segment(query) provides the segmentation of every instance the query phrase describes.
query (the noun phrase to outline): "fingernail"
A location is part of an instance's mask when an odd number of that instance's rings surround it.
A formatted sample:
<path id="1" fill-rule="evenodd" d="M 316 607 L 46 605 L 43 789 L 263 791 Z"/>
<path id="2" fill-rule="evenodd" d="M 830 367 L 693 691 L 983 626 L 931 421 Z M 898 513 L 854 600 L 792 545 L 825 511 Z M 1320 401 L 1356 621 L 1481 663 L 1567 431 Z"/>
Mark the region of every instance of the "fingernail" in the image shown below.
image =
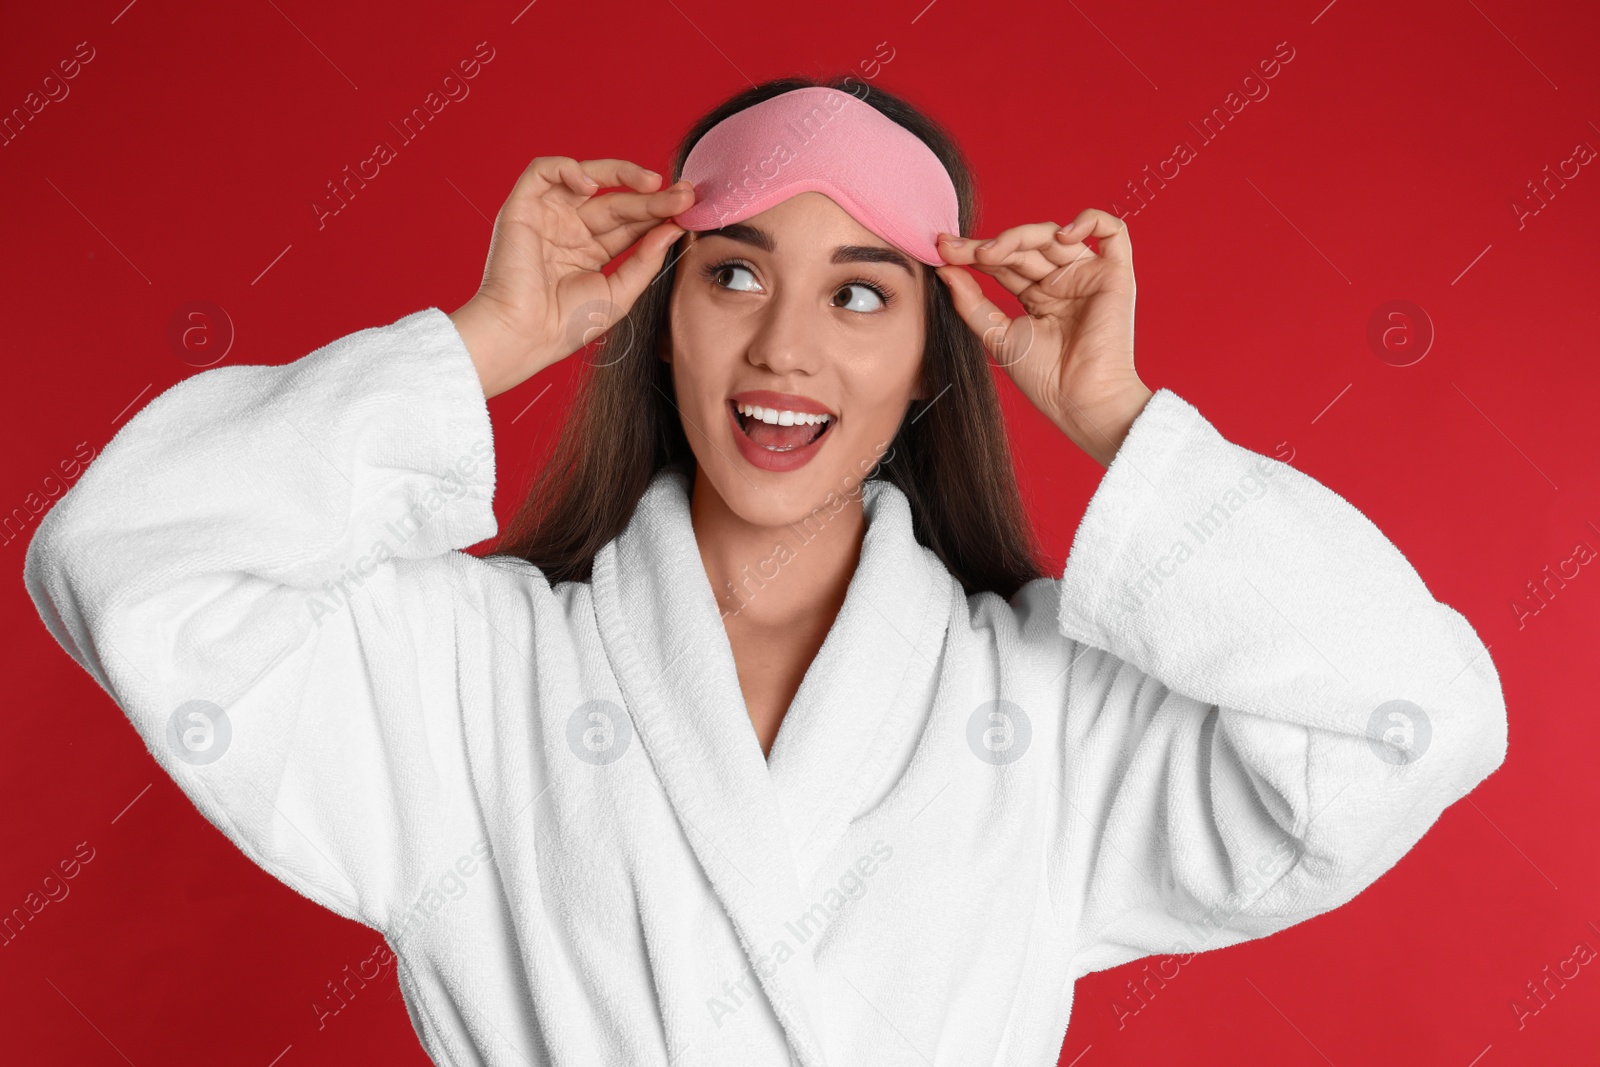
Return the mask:
<path id="1" fill-rule="evenodd" d="M 589 175 L 585 174 L 583 177 L 584 182 L 592 187 L 598 187 L 599 183 Z"/>
<path id="2" fill-rule="evenodd" d="M 946 243 L 953 247 L 962 247 L 967 243 L 966 239 L 948 234 L 944 239 Z"/>
<path id="3" fill-rule="evenodd" d="M 981 249 L 986 249 L 994 247 L 997 243 L 995 239 L 991 239 L 984 242 L 978 247 Z"/>

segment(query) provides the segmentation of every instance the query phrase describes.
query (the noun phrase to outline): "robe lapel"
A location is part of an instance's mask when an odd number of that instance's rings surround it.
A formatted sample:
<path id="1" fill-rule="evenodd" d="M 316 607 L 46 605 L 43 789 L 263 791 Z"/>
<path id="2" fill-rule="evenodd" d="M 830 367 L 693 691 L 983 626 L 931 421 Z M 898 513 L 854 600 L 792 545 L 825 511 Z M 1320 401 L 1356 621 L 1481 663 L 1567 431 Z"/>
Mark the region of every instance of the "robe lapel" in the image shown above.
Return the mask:
<path id="1" fill-rule="evenodd" d="M 772 782 L 740 690 L 731 649 L 693 534 L 685 476 L 664 470 L 650 483 L 625 531 L 596 554 L 591 582 L 599 630 L 643 746 L 689 843 L 752 960 L 771 952 L 776 941 L 793 941 L 783 927 L 784 920 L 803 911 L 791 846 Z M 822 1067 L 824 1046 L 807 1006 L 814 996 L 815 970 L 809 950 L 803 947 L 781 965 L 752 967 L 805 1067 Z"/>
<path id="2" fill-rule="evenodd" d="M 599 629 L 643 746 L 695 854 L 751 956 L 795 939 L 785 924 L 811 907 L 801 888 L 815 866 L 842 836 L 906 728 L 914 728 L 918 686 L 906 681 L 931 676 L 947 626 L 954 580 L 931 552 L 914 542 L 909 505 L 900 490 L 886 482 L 867 482 L 863 499 L 868 518 L 861 558 L 838 617 L 809 669 L 781 725 L 769 762 L 763 758 L 739 684 L 730 644 L 693 535 L 686 476 L 663 470 L 652 480 L 625 531 L 596 554 L 592 585 Z M 808 946 L 782 965 L 753 967 L 804 1065 L 822 1065 L 824 1045 L 807 1005 L 815 1000 L 816 973 Z"/>
<path id="3" fill-rule="evenodd" d="M 918 728 L 926 683 L 935 672 L 948 623 L 954 580 L 935 555 L 915 541 L 909 504 L 903 493 L 889 482 L 871 481 L 864 486 L 863 505 L 868 523 L 860 559 L 841 608 L 782 721 L 768 765 L 792 841 L 797 872 L 804 885 L 858 815 L 869 792 L 881 784 L 886 764 L 908 729 Z"/>

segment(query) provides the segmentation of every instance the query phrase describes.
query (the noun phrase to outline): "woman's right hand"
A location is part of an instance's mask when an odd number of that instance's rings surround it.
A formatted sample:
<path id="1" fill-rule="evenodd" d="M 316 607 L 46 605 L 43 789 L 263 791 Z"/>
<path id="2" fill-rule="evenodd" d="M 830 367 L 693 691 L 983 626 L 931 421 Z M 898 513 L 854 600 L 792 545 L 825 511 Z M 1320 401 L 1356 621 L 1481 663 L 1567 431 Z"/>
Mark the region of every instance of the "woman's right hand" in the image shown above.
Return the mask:
<path id="1" fill-rule="evenodd" d="M 663 177 L 626 160 L 610 159 L 578 161 L 566 156 L 535 158 L 520 177 L 496 218 L 483 279 L 477 294 L 451 314 L 477 369 L 486 398 L 505 392 L 582 347 L 592 329 L 609 327 L 631 307 L 663 264 L 667 250 L 685 230 L 665 220 L 688 209 L 694 202 L 692 185 L 686 181 L 655 192 Z M 574 318 L 587 305 L 612 311 L 607 322 L 576 322 Z M 634 254 L 608 277 L 600 268 L 638 241 Z M 632 189 L 595 196 L 601 187 Z"/>

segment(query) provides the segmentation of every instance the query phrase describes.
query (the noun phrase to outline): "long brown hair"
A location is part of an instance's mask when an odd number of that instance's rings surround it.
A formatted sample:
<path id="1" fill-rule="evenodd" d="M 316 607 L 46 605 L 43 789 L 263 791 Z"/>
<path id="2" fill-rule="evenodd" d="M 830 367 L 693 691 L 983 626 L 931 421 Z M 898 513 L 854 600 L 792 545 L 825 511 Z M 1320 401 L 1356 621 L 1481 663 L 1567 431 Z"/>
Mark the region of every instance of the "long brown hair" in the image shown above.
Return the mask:
<path id="1" fill-rule="evenodd" d="M 669 365 L 656 356 L 669 341 L 669 302 L 676 262 L 683 252 L 687 234 L 674 245 L 656 278 L 600 340 L 604 358 L 588 366 L 549 458 L 491 553 L 517 557 L 537 565 L 550 583 L 589 580 L 595 553 L 624 529 L 652 478 L 663 468 L 676 468 L 692 479 L 696 464 L 675 403 Z M 927 264 L 919 264 L 924 279 L 926 338 L 921 370 L 929 399 L 914 401 L 889 448 L 868 479 L 894 483 L 908 499 L 916 540 L 933 550 L 970 595 L 987 589 L 1007 599 L 1024 583 L 1041 576 L 1037 546 L 1021 500 L 1003 418 L 986 350 L 954 308 L 949 292 Z M 692 146 L 722 119 L 772 96 L 817 85 L 855 94 L 926 143 L 948 170 L 958 195 L 960 235 L 973 233 L 976 211 L 975 179 L 954 141 L 936 122 L 893 94 L 843 75 L 820 80 L 794 76 L 767 81 L 734 95 L 696 121 L 680 143 L 673 160 L 671 180 L 676 182 Z"/>

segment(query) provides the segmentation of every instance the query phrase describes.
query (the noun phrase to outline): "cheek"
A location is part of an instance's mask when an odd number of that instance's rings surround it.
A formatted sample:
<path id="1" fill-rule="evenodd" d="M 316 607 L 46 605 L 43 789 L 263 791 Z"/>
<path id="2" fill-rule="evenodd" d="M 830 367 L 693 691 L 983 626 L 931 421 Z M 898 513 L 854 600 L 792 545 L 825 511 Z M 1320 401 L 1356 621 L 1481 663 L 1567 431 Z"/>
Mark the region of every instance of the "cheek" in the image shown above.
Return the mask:
<path id="1" fill-rule="evenodd" d="M 675 291 L 670 302 L 667 331 L 670 344 L 670 354 L 675 376 L 681 374 L 697 349 L 697 325 L 699 317 L 692 306 L 693 301 L 680 291 Z"/>
<path id="2" fill-rule="evenodd" d="M 670 306 L 670 332 L 675 345 L 675 357 L 679 353 L 695 356 L 716 346 L 718 339 L 726 333 L 717 311 L 705 293 L 696 289 L 691 281 L 683 280 L 675 291 Z"/>
<path id="3" fill-rule="evenodd" d="M 671 373 L 680 403 L 706 409 L 720 407 L 727 391 L 737 351 L 723 330 L 718 329 L 706 316 L 696 314 L 690 300 L 682 315 L 674 313 L 669 331 L 671 342 Z M 696 419 L 706 416 L 703 409 Z"/>
<path id="4" fill-rule="evenodd" d="M 920 383 L 923 355 L 920 339 L 915 341 L 915 347 L 906 339 L 896 339 L 893 343 L 874 346 L 867 355 L 852 354 L 841 358 L 838 363 L 844 399 L 851 409 L 864 413 L 863 421 L 895 421 L 904 413 Z"/>
<path id="5" fill-rule="evenodd" d="M 877 442 L 887 443 L 896 433 L 909 405 L 914 386 L 897 373 L 892 381 L 880 377 L 848 387 L 844 401 L 847 418 L 841 428 L 847 431 L 842 436 L 850 440 L 852 451 L 867 449 Z"/>

